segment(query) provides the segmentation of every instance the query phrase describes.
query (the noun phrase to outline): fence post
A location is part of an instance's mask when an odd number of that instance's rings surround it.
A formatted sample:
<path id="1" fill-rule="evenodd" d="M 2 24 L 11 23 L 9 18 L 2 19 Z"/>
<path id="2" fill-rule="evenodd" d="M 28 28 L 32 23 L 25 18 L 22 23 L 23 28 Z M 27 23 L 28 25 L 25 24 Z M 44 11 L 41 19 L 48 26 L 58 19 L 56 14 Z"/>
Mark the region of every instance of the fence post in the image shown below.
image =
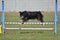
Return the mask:
<path id="1" fill-rule="evenodd" d="M 57 34 L 58 32 L 58 0 L 55 0 L 55 28 L 54 33 Z"/>
<path id="2" fill-rule="evenodd" d="M 2 0 L 2 31 L 4 35 L 4 0 Z"/>

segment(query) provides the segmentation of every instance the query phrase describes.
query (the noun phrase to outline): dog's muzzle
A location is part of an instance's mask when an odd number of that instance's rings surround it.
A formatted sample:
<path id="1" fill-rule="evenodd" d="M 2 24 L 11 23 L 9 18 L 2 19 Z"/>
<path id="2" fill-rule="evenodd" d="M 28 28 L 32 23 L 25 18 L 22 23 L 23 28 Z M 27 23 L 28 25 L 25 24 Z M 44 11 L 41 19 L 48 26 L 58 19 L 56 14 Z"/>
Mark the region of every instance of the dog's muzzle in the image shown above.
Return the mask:
<path id="1" fill-rule="evenodd" d="M 21 16 L 21 19 L 25 18 L 23 17 L 25 16 Z"/>

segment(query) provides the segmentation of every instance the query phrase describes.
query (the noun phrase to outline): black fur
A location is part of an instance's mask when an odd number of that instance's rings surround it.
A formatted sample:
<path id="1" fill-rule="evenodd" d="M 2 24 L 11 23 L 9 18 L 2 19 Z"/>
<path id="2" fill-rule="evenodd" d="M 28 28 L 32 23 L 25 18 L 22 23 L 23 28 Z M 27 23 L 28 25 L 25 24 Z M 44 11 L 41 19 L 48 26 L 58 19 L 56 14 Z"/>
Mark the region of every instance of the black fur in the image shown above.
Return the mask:
<path id="1" fill-rule="evenodd" d="M 21 19 L 23 20 L 22 23 L 23 23 L 29 20 L 30 19 L 36 19 L 42 22 L 43 22 L 43 16 L 41 12 L 42 11 L 31 11 L 33 12 L 29 11 L 22 11 L 24 12 L 19 12 L 20 14 Z"/>

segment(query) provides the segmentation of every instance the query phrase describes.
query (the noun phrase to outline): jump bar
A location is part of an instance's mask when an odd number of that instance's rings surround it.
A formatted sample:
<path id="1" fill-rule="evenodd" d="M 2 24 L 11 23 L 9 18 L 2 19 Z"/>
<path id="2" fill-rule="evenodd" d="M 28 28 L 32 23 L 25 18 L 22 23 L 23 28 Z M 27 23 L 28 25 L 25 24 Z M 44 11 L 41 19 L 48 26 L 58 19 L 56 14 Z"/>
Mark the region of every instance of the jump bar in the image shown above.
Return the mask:
<path id="1" fill-rule="evenodd" d="M 24 24 L 54 24 L 54 22 L 42 22 L 44 23 L 38 22 L 24 22 Z M 17 22 L 5 22 L 5 24 L 21 24 L 23 23 Z"/>
<path id="2" fill-rule="evenodd" d="M 4 29 L 11 30 L 54 30 L 54 28 L 6 28 Z"/>

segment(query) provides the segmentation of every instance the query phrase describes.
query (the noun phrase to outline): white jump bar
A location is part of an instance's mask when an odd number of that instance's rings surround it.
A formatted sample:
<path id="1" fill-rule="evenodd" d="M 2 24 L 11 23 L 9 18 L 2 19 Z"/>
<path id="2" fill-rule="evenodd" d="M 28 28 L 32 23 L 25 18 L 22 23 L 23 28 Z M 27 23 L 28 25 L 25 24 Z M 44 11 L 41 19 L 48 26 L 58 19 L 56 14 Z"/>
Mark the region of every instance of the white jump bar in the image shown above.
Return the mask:
<path id="1" fill-rule="evenodd" d="M 54 28 L 6 28 L 4 29 L 13 30 L 54 30 Z"/>
<path id="2" fill-rule="evenodd" d="M 24 24 L 54 24 L 54 22 L 42 22 L 44 23 L 38 22 L 24 22 Z M 17 22 L 5 22 L 5 24 L 21 24 L 23 23 Z"/>

